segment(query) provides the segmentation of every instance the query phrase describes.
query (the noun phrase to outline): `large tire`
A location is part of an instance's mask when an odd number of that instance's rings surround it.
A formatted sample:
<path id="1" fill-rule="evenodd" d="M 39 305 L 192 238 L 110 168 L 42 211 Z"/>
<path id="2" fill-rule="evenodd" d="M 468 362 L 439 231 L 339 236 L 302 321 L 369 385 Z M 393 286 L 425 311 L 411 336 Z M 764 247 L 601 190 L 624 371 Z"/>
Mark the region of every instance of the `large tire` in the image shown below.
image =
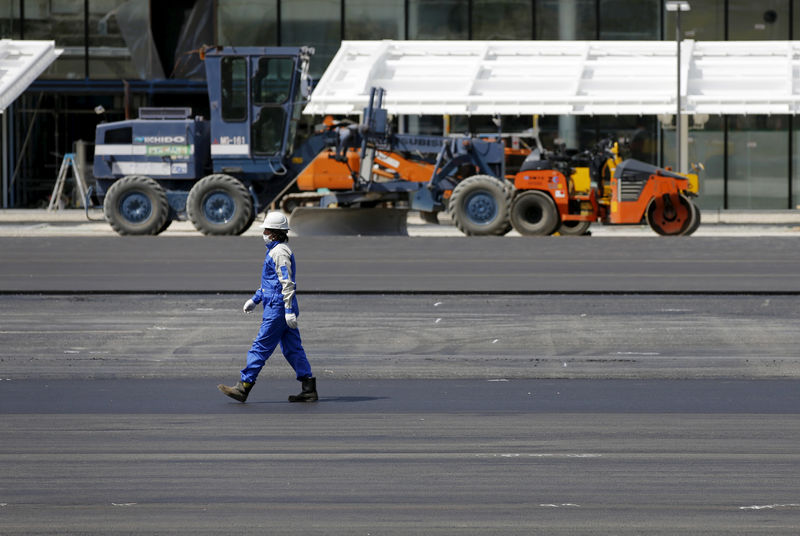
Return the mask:
<path id="1" fill-rule="evenodd" d="M 658 234 L 662 236 L 677 236 L 686 234 L 696 219 L 699 219 L 699 209 L 697 213 L 698 218 L 694 218 L 695 212 L 692 206 L 694 205 L 685 196 L 678 194 L 679 206 L 668 207 L 660 197 L 653 198 L 648 205 L 645 213 L 648 225 Z"/>
<path id="2" fill-rule="evenodd" d="M 461 181 L 456 185 L 448 202 L 448 213 L 458 229 L 468 236 L 487 235 L 502 235 L 510 231 L 509 220 L 509 214 L 512 192 L 500 179 L 486 175 L 476 175 Z"/>
<path id="3" fill-rule="evenodd" d="M 194 185 L 190 191 L 187 200 L 187 211 L 189 218 L 197 230 L 206 235 L 240 235 L 251 225 L 255 217 L 252 199 L 249 192 L 242 182 L 235 178 L 224 174 L 214 174 L 203 178 Z"/>
<path id="4" fill-rule="evenodd" d="M 552 234 L 559 227 L 559 218 L 557 209 L 555 204 L 548 194 L 534 190 L 529 190 L 521 193 L 516 196 L 512 204 L 510 214 L 511 222 L 515 230 L 524 236 L 546 236 Z"/>
<path id="5" fill-rule="evenodd" d="M 173 220 L 171 218 L 167 218 L 164 223 L 159 230 L 158 233 L 159 234 L 165 231 L 171 224 Z"/>
<path id="6" fill-rule="evenodd" d="M 692 209 L 692 215 L 690 224 L 688 228 L 684 231 L 683 236 L 688 236 L 693 234 L 699 227 L 701 223 L 701 212 L 699 207 L 695 203 L 690 200 L 688 200 Z"/>
<path id="7" fill-rule="evenodd" d="M 557 229 L 558 233 L 564 236 L 582 236 L 587 234 L 591 225 L 591 221 L 562 221 L 560 225 Z"/>
<path id="8" fill-rule="evenodd" d="M 166 223 L 169 219 L 169 206 L 166 193 L 162 187 L 153 179 L 145 176 L 126 176 L 113 183 L 106 193 L 104 200 L 104 216 L 114 230 L 121 235 L 156 235 L 166 228 Z"/>

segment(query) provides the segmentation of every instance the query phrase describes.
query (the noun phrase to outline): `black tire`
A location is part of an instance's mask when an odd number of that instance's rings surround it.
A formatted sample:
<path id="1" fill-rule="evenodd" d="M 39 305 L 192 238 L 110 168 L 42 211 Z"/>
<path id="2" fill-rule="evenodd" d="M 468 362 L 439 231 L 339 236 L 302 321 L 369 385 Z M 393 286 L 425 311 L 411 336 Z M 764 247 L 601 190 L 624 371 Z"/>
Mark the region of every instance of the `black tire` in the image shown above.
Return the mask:
<path id="1" fill-rule="evenodd" d="M 489 235 L 502 235 L 510 231 L 509 220 L 509 212 L 512 194 L 513 190 L 508 188 L 501 179 L 486 175 L 476 175 L 461 181 L 456 185 L 448 202 L 448 213 L 458 229 L 468 236 Z"/>
<path id="2" fill-rule="evenodd" d="M 511 206 L 510 216 L 512 225 L 516 231 L 525 236 L 544 236 L 552 234 L 559 227 L 559 217 L 555 203 L 547 194 L 534 190 L 522 192 L 516 196 Z"/>
<path id="3" fill-rule="evenodd" d="M 171 224 L 173 220 L 172 219 L 168 217 L 165 222 L 161 227 L 158 232 L 158 234 L 159 234 L 165 231 Z"/>
<path id="4" fill-rule="evenodd" d="M 692 218 L 688 228 L 683 234 L 683 236 L 688 236 L 693 234 L 699 227 L 701 223 L 701 212 L 699 207 L 692 201 L 687 199 L 691 207 L 692 211 Z"/>
<path id="5" fill-rule="evenodd" d="M 695 212 L 693 208 L 693 203 L 683 195 L 679 194 L 678 199 L 685 211 L 683 214 L 676 210 L 669 211 L 659 204 L 659 198 L 653 198 L 648 205 L 645 213 L 648 225 L 658 234 L 662 236 L 676 236 L 685 235 L 696 219 L 699 221 L 699 209 L 697 213 L 698 218 L 694 218 Z"/>
<path id="6" fill-rule="evenodd" d="M 513 227 L 510 220 L 510 206 L 516 193 L 516 189 L 512 181 L 507 180 L 502 181 L 504 187 L 507 191 L 510 199 L 509 206 L 509 220 L 504 230 L 499 234 L 504 235 L 511 231 Z"/>
<path id="7" fill-rule="evenodd" d="M 113 183 L 106 193 L 104 200 L 104 216 L 114 230 L 121 235 L 157 235 L 165 228 L 165 224 L 169 219 L 169 206 L 166 193 L 162 187 L 153 179 L 145 176 L 126 176 Z"/>
<path id="8" fill-rule="evenodd" d="M 591 225 L 591 221 L 562 221 L 560 225 L 557 229 L 558 233 L 565 236 L 581 236 L 587 233 Z"/>
<path id="9" fill-rule="evenodd" d="M 187 200 L 187 211 L 189 218 L 196 229 L 206 235 L 239 235 L 249 228 L 255 217 L 252 199 L 249 192 L 242 182 L 235 178 L 224 174 L 214 174 L 203 178 L 194 185 L 190 191 Z"/>

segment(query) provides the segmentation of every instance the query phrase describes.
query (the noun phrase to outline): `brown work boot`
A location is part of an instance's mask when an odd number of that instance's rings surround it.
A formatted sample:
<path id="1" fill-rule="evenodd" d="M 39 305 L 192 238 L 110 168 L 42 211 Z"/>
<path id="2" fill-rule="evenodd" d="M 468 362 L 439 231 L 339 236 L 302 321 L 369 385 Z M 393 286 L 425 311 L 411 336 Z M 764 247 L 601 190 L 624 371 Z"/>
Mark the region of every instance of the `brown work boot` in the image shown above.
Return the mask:
<path id="1" fill-rule="evenodd" d="M 220 384 L 218 387 L 220 391 L 231 398 L 243 403 L 245 402 L 253 385 L 252 383 L 239 381 L 237 384 L 231 387 Z"/>
<path id="2" fill-rule="evenodd" d="M 318 400 L 318 395 L 316 389 L 316 378 L 312 377 L 302 379 L 302 391 L 297 395 L 292 395 L 288 397 L 289 402 L 313 402 Z"/>

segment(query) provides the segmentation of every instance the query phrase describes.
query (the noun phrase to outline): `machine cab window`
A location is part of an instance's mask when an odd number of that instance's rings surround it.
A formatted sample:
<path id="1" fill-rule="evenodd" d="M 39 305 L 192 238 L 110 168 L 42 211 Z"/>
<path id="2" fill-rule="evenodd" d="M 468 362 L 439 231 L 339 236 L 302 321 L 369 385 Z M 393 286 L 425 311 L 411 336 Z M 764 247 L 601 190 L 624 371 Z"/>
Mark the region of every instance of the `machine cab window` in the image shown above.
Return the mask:
<path id="1" fill-rule="evenodd" d="M 291 58 L 275 58 L 261 57 L 258 62 L 258 67 L 253 79 L 253 103 L 257 105 L 270 104 L 282 104 L 286 102 L 290 94 L 295 61 Z"/>
<path id="2" fill-rule="evenodd" d="M 132 144 L 132 127 L 123 127 L 121 128 L 117 128 L 106 130 L 105 133 L 103 143 L 108 144 Z"/>
<path id="3" fill-rule="evenodd" d="M 255 108 L 251 134 L 251 147 L 254 154 L 263 155 L 274 155 L 281 152 L 286 124 L 287 112 L 284 107 L 290 98 L 295 68 L 294 58 L 261 57 L 258 60 L 252 80 L 252 101 Z"/>
<path id="4" fill-rule="evenodd" d="M 223 57 L 221 61 L 221 83 L 222 119 L 225 121 L 244 121 L 247 117 L 247 64 L 245 58 L 239 57 Z"/>

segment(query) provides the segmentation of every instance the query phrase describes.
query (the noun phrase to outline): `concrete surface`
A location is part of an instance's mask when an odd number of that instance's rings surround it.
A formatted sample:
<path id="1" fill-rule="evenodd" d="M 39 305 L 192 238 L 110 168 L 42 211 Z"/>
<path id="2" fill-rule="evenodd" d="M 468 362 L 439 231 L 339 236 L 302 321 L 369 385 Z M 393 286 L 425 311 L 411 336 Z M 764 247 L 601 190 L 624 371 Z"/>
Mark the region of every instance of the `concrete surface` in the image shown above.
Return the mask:
<path id="1" fill-rule="evenodd" d="M 0 236 L 39 236 L 68 235 L 72 236 L 117 235 L 105 221 L 88 221 L 82 209 L 68 209 L 53 211 L 38 209 L 0 209 Z M 702 211 L 702 224 L 694 236 L 724 236 L 757 235 L 761 236 L 794 235 L 800 236 L 800 210 L 776 210 L 766 211 L 744 210 Z M 408 219 L 409 236 L 441 236 L 464 237 L 462 233 L 451 224 L 445 214 L 440 214 L 441 225 L 429 224 L 422 221 L 418 214 L 411 212 Z M 657 236 L 647 225 L 608 226 L 595 223 L 591 228 L 593 236 Z M 202 236 L 188 221 L 172 223 L 163 235 Z M 262 232 L 255 224 L 244 235 L 257 235 Z M 102 218 L 102 210 L 92 209 L 92 218 Z M 506 237 L 521 236 L 512 230 Z"/>

